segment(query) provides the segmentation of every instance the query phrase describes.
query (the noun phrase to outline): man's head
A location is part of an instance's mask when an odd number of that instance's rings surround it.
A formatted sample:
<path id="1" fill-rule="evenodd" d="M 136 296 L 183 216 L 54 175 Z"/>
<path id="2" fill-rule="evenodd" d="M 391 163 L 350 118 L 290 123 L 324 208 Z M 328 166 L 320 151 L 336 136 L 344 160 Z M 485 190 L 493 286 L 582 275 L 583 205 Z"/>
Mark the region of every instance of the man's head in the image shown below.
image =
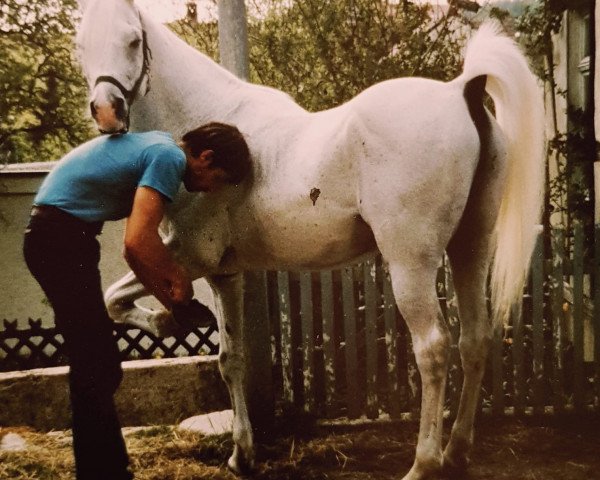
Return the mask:
<path id="1" fill-rule="evenodd" d="M 244 138 L 237 128 L 231 125 L 216 122 L 212 122 L 185 133 L 179 144 L 186 154 L 187 166 L 183 181 L 187 191 L 213 191 L 217 190 L 226 184 L 239 184 L 247 175 L 251 169 L 251 163 L 249 150 Z"/>

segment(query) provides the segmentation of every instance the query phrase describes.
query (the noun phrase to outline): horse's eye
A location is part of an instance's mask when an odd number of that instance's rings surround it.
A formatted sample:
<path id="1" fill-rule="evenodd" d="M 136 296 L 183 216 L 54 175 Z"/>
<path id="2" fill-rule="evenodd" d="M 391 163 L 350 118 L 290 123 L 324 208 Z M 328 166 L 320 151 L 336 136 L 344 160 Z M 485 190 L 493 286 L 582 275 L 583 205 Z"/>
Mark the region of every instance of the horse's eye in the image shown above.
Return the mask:
<path id="1" fill-rule="evenodd" d="M 129 47 L 132 49 L 136 49 L 140 46 L 141 42 L 141 39 L 138 38 L 130 42 Z"/>

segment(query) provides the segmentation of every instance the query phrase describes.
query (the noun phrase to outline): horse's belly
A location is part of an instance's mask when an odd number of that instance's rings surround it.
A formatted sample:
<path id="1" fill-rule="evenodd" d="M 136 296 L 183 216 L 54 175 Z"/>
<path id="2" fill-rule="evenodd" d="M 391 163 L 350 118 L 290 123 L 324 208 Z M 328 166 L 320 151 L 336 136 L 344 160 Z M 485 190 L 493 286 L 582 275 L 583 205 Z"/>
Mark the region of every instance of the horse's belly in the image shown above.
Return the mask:
<path id="1" fill-rule="evenodd" d="M 239 225 L 233 230 L 237 232 L 235 246 L 237 260 L 242 268 L 288 269 L 293 270 L 326 268 L 347 262 L 366 253 L 376 250 L 376 244 L 371 230 L 358 214 L 341 217 L 322 216 L 300 213 L 296 215 L 260 215 L 261 221 L 255 221 L 251 224 Z"/>

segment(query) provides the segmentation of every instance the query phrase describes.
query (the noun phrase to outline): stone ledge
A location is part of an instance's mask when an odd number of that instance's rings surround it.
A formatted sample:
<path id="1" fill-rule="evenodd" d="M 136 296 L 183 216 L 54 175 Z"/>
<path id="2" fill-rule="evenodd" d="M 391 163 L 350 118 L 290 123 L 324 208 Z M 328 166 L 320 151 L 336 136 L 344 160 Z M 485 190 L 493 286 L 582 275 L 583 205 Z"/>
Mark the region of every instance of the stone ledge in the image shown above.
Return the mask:
<path id="1" fill-rule="evenodd" d="M 124 378 L 115 398 L 122 426 L 175 424 L 186 418 L 203 413 L 229 409 L 229 398 L 225 384 L 221 379 L 216 356 L 196 356 L 173 359 L 123 361 Z M 70 427 L 70 412 L 68 396 L 68 366 L 34 370 L 0 373 L 0 426 L 29 426 L 41 431 L 66 429 Z"/>

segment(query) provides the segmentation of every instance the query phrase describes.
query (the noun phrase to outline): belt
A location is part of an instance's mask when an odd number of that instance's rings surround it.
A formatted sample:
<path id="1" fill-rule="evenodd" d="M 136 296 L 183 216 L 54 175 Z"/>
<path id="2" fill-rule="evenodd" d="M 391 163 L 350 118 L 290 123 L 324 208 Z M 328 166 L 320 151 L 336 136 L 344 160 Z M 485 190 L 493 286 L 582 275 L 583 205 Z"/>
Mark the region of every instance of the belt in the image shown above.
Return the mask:
<path id="1" fill-rule="evenodd" d="M 103 222 L 88 222 L 76 217 L 61 209 L 53 206 L 45 205 L 33 205 L 31 212 L 31 219 L 40 219 L 49 221 L 55 224 L 70 230 L 77 230 L 90 235 L 97 235 L 101 233 L 103 225 Z"/>

